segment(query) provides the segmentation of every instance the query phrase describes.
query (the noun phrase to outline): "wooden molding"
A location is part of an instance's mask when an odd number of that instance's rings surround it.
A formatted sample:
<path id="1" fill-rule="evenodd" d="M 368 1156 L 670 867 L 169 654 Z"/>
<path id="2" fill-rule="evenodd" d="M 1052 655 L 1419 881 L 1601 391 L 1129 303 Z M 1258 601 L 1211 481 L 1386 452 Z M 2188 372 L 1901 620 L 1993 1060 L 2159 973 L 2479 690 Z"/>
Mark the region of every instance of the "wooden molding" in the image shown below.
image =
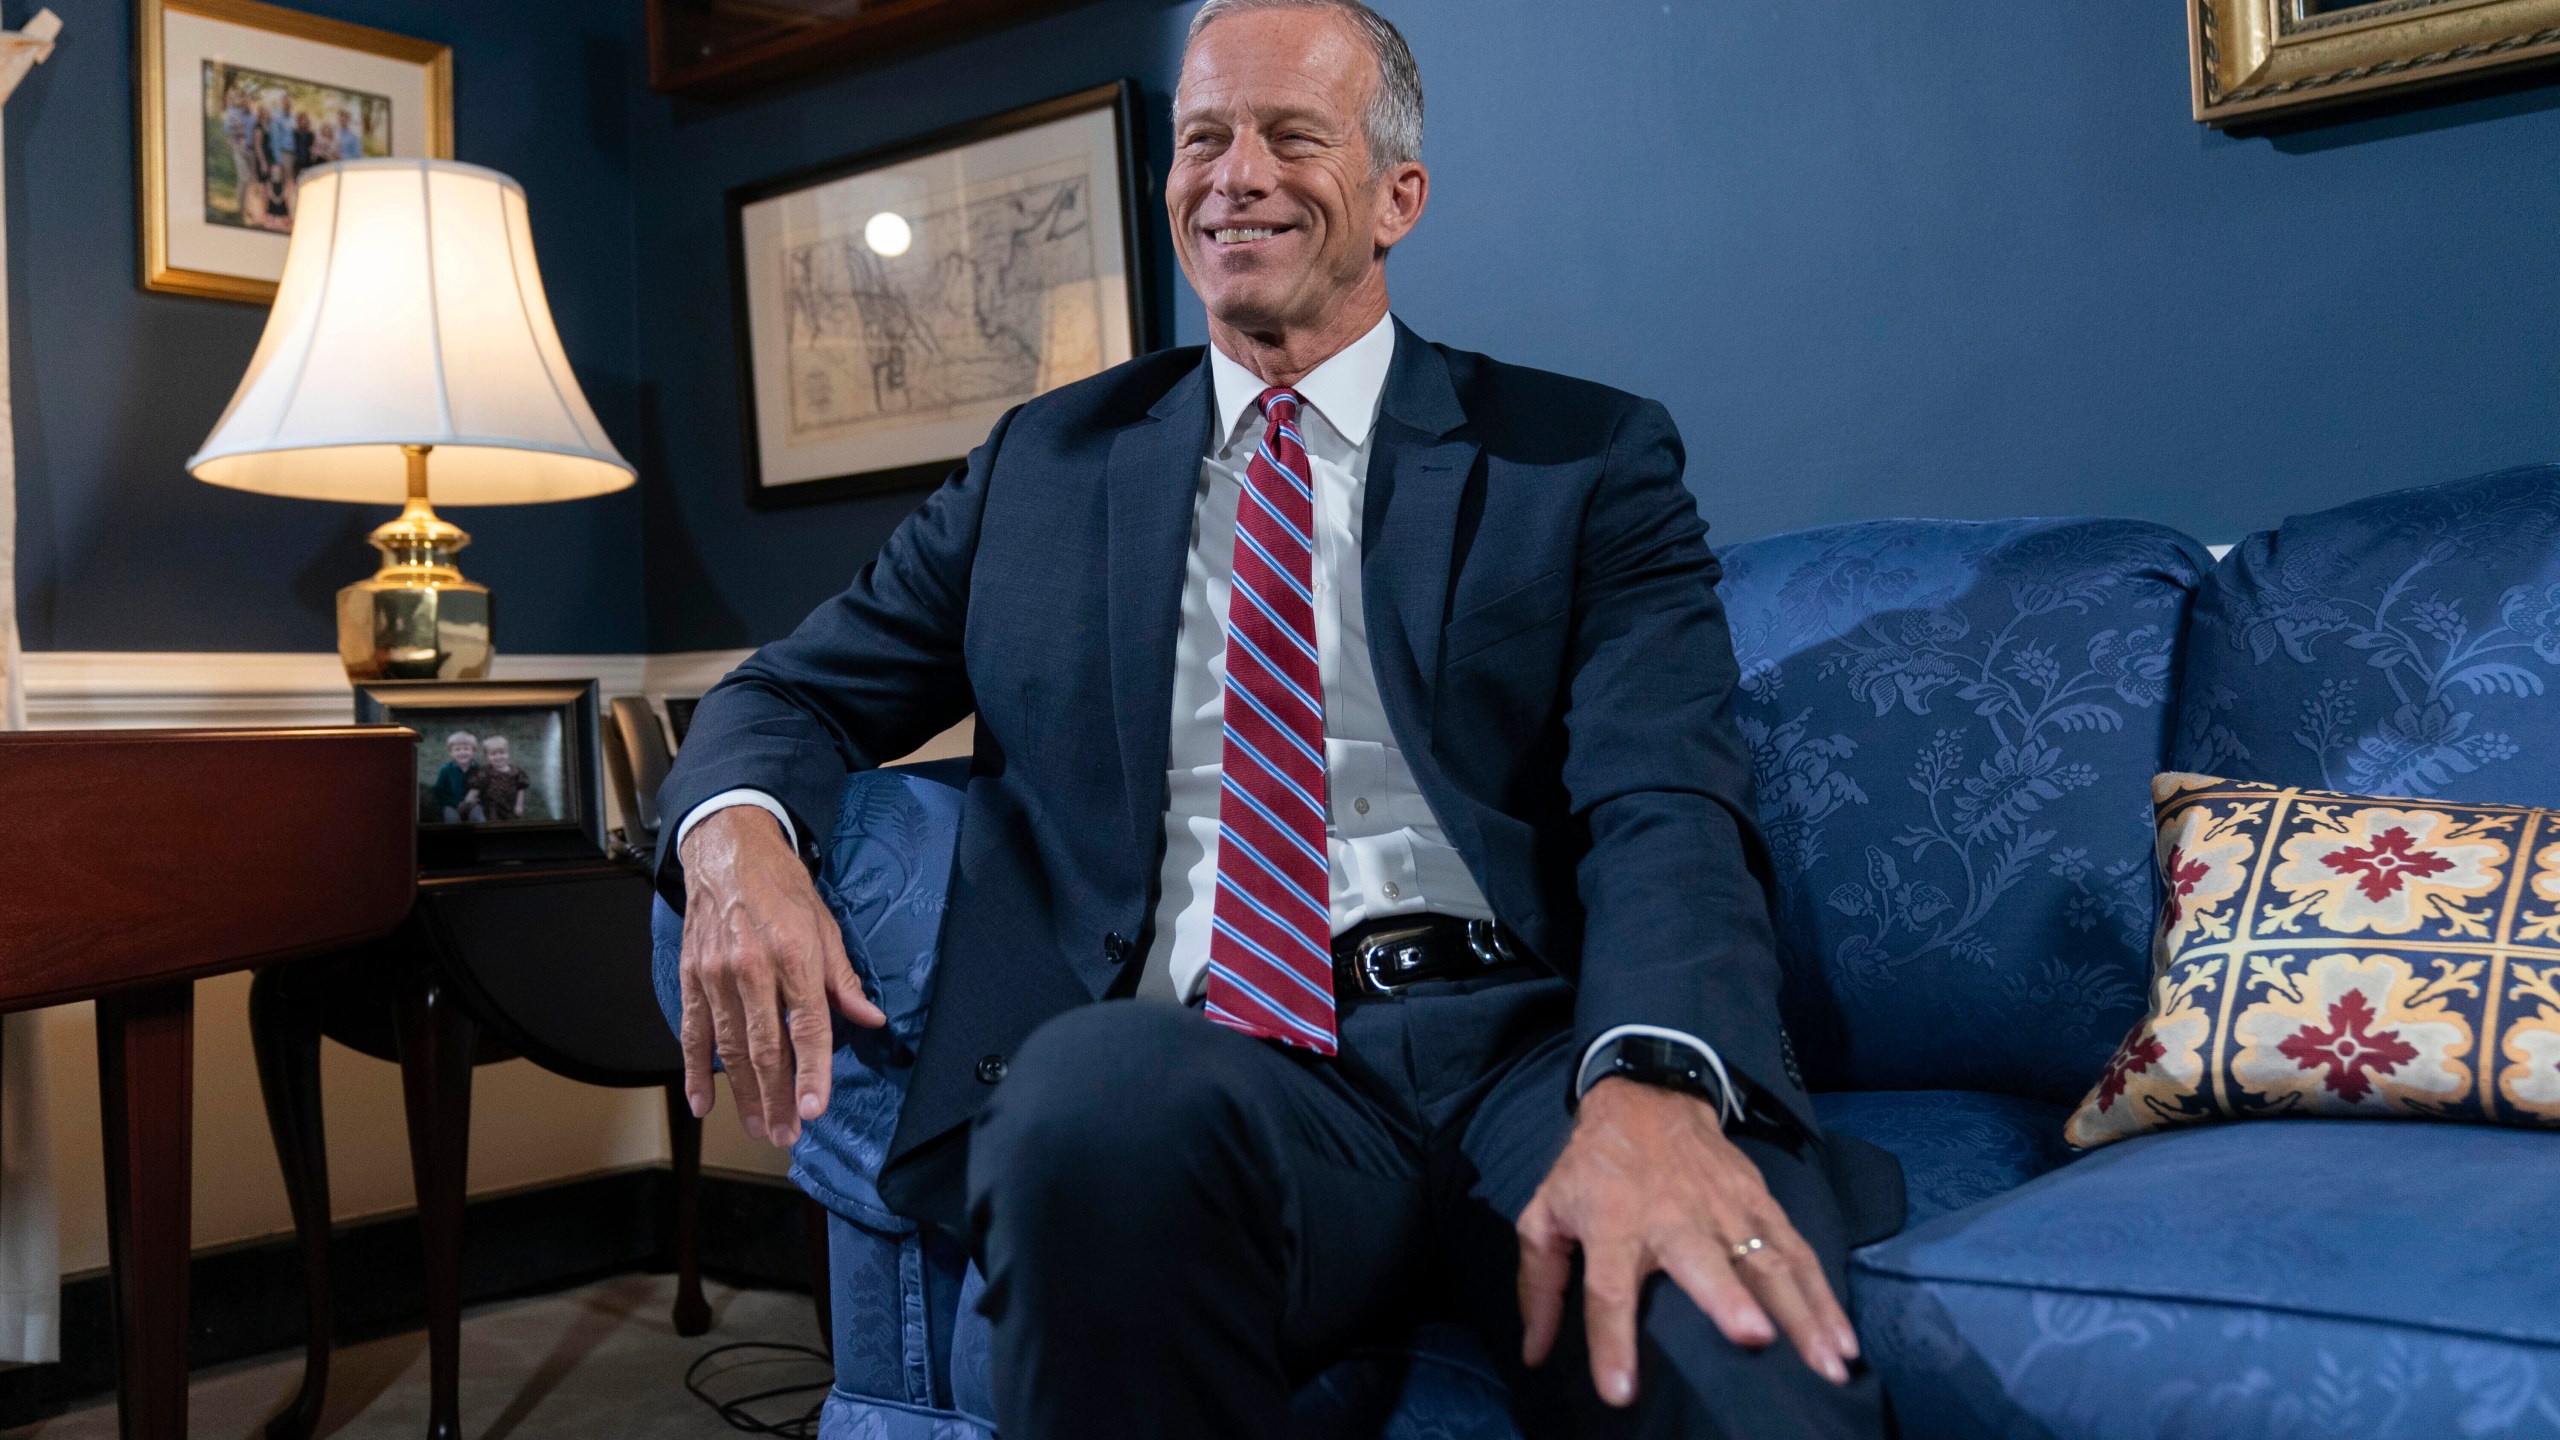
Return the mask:
<path id="1" fill-rule="evenodd" d="M 22 654 L 29 728 L 51 730 L 150 727 L 344 725 L 353 717 L 353 693 L 337 655 L 327 652 L 126 652 L 32 651 Z M 642 695 L 662 710 L 666 697 L 699 696 L 754 652 L 738 649 L 653 654 L 498 654 L 491 678 L 502 680 L 596 678 L 601 697 Z M 974 727 L 965 720 L 905 759 L 922 761 L 970 754 Z"/>
<path id="2" fill-rule="evenodd" d="M 760 87 L 834 67 L 852 65 L 987 24 L 1008 22 L 1060 4 L 1064 0 L 881 0 L 847 16 L 774 37 L 762 43 L 708 59 L 681 64 L 670 61 L 659 2 L 650 4 L 650 85 L 658 93 L 708 100 L 730 99 Z"/>

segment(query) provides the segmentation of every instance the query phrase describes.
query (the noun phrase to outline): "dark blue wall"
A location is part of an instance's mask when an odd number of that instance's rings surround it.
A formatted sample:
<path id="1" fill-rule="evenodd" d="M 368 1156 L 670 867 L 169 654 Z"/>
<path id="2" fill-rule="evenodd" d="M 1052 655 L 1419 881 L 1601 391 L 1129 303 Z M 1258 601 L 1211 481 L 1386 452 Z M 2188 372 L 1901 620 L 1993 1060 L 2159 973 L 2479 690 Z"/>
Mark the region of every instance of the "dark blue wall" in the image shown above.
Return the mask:
<path id="1" fill-rule="evenodd" d="M 2560 88 L 2276 140 L 2224 138 L 2191 122 L 2181 0 L 1983 6 L 1804 0 L 1772 5 L 1670 0 L 1405 0 L 1400 5 L 1430 83 L 1436 204 L 1394 278 L 1398 306 L 1428 333 L 1635 389 L 1668 402 L 1690 443 L 1692 484 L 1726 540 L 1857 516 L 2094 512 L 2153 518 L 2221 543 L 2301 511 L 2400 486 L 2560 455 Z"/>
<path id="2" fill-rule="evenodd" d="M 2021 7 L 1675 0 L 1385 0 L 1416 46 L 1429 88 L 1433 210 L 1391 269 L 1398 310 L 1434 338 L 1609 381 L 1666 400 L 1691 440 L 1693 483 L 1724 540 L 1858 515 L 2104 512 L 2152 517 L 2222 542 L 2298 509 L 2560 453 L 2560 89 L 2531 89 L 2276 139 L 2225 139 L 2190 122 L 2178 0 Z M 639 493 L 568 505 L 459 512 L 481 540 L 465 559 L 503 598 L 503 644 L 515 651 L 675 650 L 748 644 L 781 632 L 868 559 L 910 499 L 753 514 L 744 508 L 722 198 L 729 186 L 1118 76 L 1146 86 L 1157 155 L 1188 3 L 1103 0 L 864 71 L 717 108 L 668 102 L 641 89 L 637 0 L 305 0 L 311 8 L 456 46 L 459 153 L 525 181 L 556 314 L 590 398 L 645 476 Z M 7 108 L 24 630 L 37 649 L 324 649 L 329 594 L 368 564 L 359 538 L 381 512 L 216 491 L 181 474 L 256 342 L 256 308 L 141 293 L 134 283 L 129 7 L 123 0 L 57 0 L 67 39 Z M 1176 341 L 1202 339 L 1198 305 L 1167 280 Z"/>
<path id="3" fill-rule="evenodd" d="M 2179 0 L 1993 7 L 1839 0 L 1380 0 L 1413 40 L 1429 90 L 1432 209 L 1390 271 L 1397 309 L 1428 336 L 1661 397 L 1689 437 L 1692 481 L 1721 540 L 1866 515 L 2102 512 L 2155 518 L 2222 542 L 2300 511 L 2411 483 L 2560 455 L 2560 90 L 2532 90 L 2274 140 L 2224 138 L 2190 121 Z M 1055 17 L 838 81 L 712 113 L 655 105 L 637 131 L 643 347 L 657 460 L 647 502 L 652 645 L 665 650 L 748 643 L 778 634 L 867 560 L 908 502 L 888 500 L 758 516 L 743 509 L 719 193 L 731 184 L 1125 73 L 1146 82 L 1161 127 L 1188 5 L 1105 0 Z M 1175 338 L 1202 339 L 1197 307 L 1184 294 Z"/>
<path id="4" fill-rule="evenodd" d="M 248 363 L 264 321 L 262 306 L 142 292 L 137 282 L 130 0 L 46 0 L 65 20 L 63 42 L 6 107 L 11 306 L 21 517 L 19 558 L 22 633 L 30 649 L 325 651 L 334 647 L 333 592 L 376 562 L 362 535 L 392 511 L 233 493 L 190 480 L 181 465 L 210 429 Z M 454 46 L 457 155 L 514 174 L 525 186 L 552 307 L 572 362 L 609 433 L 628 449 L 638 431 L 629 134 L 640 67 L 636 0 L 295 0 L 300 7 Z M 644 647 L 640 499 L 628 493 L 571 504 L 454 511 L 476 538 L 464 568 L 499 594 L 501 648 L 519 652 L 628 652 Z M 34 0 L 8 0 L 11 26 L 35 10 Z"/>

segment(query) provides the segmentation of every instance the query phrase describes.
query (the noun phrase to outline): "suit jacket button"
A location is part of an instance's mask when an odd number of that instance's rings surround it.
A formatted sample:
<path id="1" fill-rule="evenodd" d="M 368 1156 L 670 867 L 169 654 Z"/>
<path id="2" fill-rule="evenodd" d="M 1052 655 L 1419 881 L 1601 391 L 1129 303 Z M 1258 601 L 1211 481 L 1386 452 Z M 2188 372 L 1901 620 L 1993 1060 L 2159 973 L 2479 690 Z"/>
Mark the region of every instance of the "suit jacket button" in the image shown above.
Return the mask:
<path id="1" fill-rule="evenodd" d="M 985 1085 L 996 1085 L 1004 1079 L 1008 1070 L 1008 1063 L 1002 1055 L 991 1054 L 982 1058 L 975 1067 L 976 1078 Z"/>
<path id="2" fill-rule="evenodd" d="M 1129 943 L 1117 932 L 1108 932 L 1103 941 L 1103 953 L 1106 960 L 1114 964 L 1125 963 L 1130 949 Z"/>

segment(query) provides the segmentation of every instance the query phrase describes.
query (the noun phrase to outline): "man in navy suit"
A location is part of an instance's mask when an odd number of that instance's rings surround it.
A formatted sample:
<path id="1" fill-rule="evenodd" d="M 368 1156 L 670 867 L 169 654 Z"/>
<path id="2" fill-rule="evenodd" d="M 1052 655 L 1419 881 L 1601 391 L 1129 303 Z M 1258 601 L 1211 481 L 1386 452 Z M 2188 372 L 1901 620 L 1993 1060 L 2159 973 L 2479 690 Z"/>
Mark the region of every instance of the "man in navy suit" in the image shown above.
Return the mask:
<path id="1" fill-rule="evenodd" d="M 707 1111 L 716 1053 L 750 1132 L 786 1145 L 824 1107 L 831 1011 L 877 1025 L 807 870 L 849 772 L 894 759 L 973 712 L 976 732 L 930 1020 L 880 1189 L 902 1211 L 966 1237 L 984 1273 L 1005 1437 L 1281 1435 L 1294 1386 L 1357 1344 L 1437 1316 L 1474 1324 L 1506 1364 L 1514 1412 L 1531 1435 L 1876 1435 L 1882 1402 L 1840 1303 L 1847 1249 L 1899 1225 L 1901 1189 L 1889 1156 L 1817 1131 L 1785 1044 L 1749 758 L 1727 711 L 1737 672 L 1676 430 L 1657 403 L 1427 343 L 1390 317 L 1383 265 L 1424 213 L 1420 80 L 1401 36 L 1359 0 L 1211 0 L 1197 13 L 1177 95 L 1168 209 L 1183 269 L 1208 309 L 1211 347 L 1156 353 L 1016 408 L 847 589 L 705 697 L 661 803 L 682 824 L 665 885 L 685 903 L 683 1036 L 693 1108 Z"/>

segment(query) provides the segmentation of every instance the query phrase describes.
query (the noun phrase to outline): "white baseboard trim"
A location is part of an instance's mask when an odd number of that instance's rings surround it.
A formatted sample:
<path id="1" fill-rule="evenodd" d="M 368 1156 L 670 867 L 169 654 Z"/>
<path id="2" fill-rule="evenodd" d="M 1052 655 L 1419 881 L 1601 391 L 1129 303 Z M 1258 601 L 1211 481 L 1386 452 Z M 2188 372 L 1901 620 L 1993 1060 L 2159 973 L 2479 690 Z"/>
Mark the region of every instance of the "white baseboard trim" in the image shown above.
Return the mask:
<path id="1" fill-rule="evenodd" d="M 345 724 L 352 720 L 352 689 L 334 653 L 32 651 L 23 655 L 29 728 L 39 729 Z M 751 652 L 743 649 L 647 655 L 498 655 L 493 679 L 596 678 L 601 695 L 687 696 L 701 694 Z"/>

